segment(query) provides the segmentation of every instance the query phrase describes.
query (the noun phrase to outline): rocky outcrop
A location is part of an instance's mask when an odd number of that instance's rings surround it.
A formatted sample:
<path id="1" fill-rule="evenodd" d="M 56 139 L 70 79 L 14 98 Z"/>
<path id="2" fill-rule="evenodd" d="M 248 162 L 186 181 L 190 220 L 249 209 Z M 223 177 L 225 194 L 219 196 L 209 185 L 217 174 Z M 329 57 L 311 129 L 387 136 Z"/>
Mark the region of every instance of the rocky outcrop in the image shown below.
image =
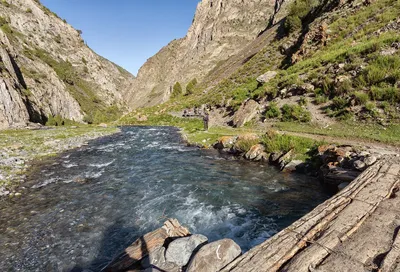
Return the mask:
<path id="1" fill-rule="evenodd" d="M 0 29 L 0 129 L 12 126 L 21 126 L 30 121 L 45 123 L 49 116 L 60 116 L 65 119 L 81 122 L 85 115 L 104 114 L 109 107 L 124 108 L 126 104 L 123 94 L 128 95 L 132 81 L 134 77 L 130 74 L 111 62 L 99 56 L 86 46 L 78 31 L 73 28 L 35 0 L 10 0 L 0 2 L 0 10 L 2 25 Z"/>
<path id="2" fill-rule="evenodd" d="M 130 97 L 130 105 L 134 108 L 161 103 L 169 98 L 172 87 L 176 82 L 180 82 L 184 87 L 191 80 L 195 78 L 200 81 L 214 68 L 221 64 L 225 60 L 237 53 L 260 34 L 266 28 L 273 17 L 281 19 L 288 1 L 252 0 L 247 1 L 237 0 L 202 0 L 198 5 L 192 25 L 184 38 L 173 41 L 145 63 L 140 69 L 134 85 L 134 92 Z"/>
<path id="3" fill-rule="evenodd" d="M 233 123 L 234 127 L 242 127 L 248 122 L 252 120 L 257 114 L 259 110 L 260 105 L 255 101 L 253 100 L 249 100 L 244 102 L 236 113 L 233 119 Z"/>

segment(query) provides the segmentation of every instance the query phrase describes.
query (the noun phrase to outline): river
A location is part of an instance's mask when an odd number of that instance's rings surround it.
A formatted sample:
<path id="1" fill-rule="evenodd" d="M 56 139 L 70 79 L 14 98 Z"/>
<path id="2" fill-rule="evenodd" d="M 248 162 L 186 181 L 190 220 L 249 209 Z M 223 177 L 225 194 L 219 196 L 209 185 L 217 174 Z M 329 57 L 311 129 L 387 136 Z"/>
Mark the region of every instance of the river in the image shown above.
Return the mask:
<path id="1" fill-rule="evenodd" d="M 93 141 L 87 146 L 65 153 L 36 165 L 24 185 L 27 189 L 21 198 L 0 201 L 0 271 L 64 271 L 73 272 L 86 270 L 97 271 L 139 236 L 161 226 L 167 217 L 177 218 L 181 224 L 189 227 L 192 233 L 204 234 L 212 241 L 223 238 L 232 238 L 246 251 L 270 237 L 302 216 L 329 197 L 316 180 L 306 176 L 281 173 L 274 168 L 264 164 L 250 162 L 220 155 L 216 150 L 202 150 L 182 144 L 178 130 L 170 127 L 123 127 L 121 133 Z"/>

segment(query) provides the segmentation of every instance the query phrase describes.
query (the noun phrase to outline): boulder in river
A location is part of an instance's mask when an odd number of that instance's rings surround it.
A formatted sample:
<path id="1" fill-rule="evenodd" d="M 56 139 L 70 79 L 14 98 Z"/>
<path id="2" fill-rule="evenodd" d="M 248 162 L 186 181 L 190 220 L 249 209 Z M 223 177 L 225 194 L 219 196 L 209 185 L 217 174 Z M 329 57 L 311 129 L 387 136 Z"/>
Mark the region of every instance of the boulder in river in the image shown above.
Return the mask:
<path id="1" fill-rule="evenodd" d="M 142 259 L 141 264 L 142 268 L 149 269 L 158 269 L 154 271 L 159 271 L 178 272 L 180 271 L 180 267 L 173 263 L 168 262 L 166 261 L 165 252 L 166 251 L 165 247 L 161 247 L 149 253 L 149 255 Z M 151 271 L 153 270 L 148 270 Z"/>
<path id="2" fill-rule="evenodd" d="M 200 247 L 208 242 L 208 239 L 205 235 L 195 234 L 189 237 L 181 238 L 177 239 L 170 243 L 166 252 L 166 258 L 167 262 L 173 263 L 181 267 L 186 266 L 188 263 L 193 253 Z"/>
<path id="3" fill-rule="evenodd" d="M 192 260 L 189 265 L 187 272 L 203 272 L 218 271 L 224 267 L 238 257 L 241 253 L 241 248 L 233 240 L 229 239 L 224 239 L 217 241 L 213 242 L 202 247 Z"/>

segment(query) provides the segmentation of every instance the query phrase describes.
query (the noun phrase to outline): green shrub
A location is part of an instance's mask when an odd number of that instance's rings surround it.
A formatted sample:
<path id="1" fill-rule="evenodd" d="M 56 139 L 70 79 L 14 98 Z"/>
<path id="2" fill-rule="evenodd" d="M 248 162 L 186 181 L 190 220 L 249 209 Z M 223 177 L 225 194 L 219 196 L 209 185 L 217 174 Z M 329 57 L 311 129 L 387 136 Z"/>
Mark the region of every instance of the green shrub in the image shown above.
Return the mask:
<path id="1" fill-rule="evenodd" d="M 358 105 L 365 105 L 369 100 L 369 95 L 367 93 L 363 92 L 359 91 L 361 92 L 355 92 L 354 94 L 355 100 Z"/>
<path id="2" fill-rule="evenodd" d="M 332 104 L 331 108 L 334 110 L 340 110 L 345 109 L 348 105 L 348 100 L 346 98 L 337 96 L 332 100 Z"/>
<path id="3" fill-rule="evenodd" d="M 265 113 L 265 117 L 268 118 L 279 118 L 281 115 L 280 109 L 279 108 L 275 102 L 270 102 Z"/>
<path id="4" fill-rule="evenodd" d="M 67 126 L 79 124 L 77 122 L 67 119 L 62 118 L 60 115 L 56 115 L 54 116 L 50 115 L 45 125 L 48 126 Z"/>
<path id="5" fill-rule="evenodd" d="M 93 124 L 94 120 L 93 122 L 93 116 L 90 114 L 86 115 L 85 115 L 83 119 L 83 123 L 84 122 L 88 124 Z"/>
<path id="6" fill-rule="evenodd" d="M 180 83 L 178 82 L 177 81 L 173 87 L 172 96 L 171 94 L 172 98 L 174 98 L 182 94 L 182 88 Z"/>
<path id="7" fill-rule="evenodd" d="M 243 138 L 245 139 L 239 139 L 235 144 L 235 148 L 240 151 L 242 152 L 246 152 L 250 150 L 252 146 L 253 146 L 257 144 L 261 142 L 260 141 L 259 139 L 249 139 Z"/>
<path id="8" fill-rule="evenodd" d="M 323 104 L 329 101 L 328 97 L 322 94 L 323 95 L 317 95 L 315 99 L 315 104 L 319 105 L 322 104 Z"/>
<path id="9" fill-rule="evenodd" d="M 302 107 L 298 105 L 290 105 L 286 104 L 281 108 L 282 114 L 282 121 L 286 122 L 290 121 L 309 122 L 311 121 L 311 114 L 307 110 Z"/>
<path id="10" fill-rule="evenodd" d="M 28 13 L 32 13 L 33 12 L 31 8 L 29 8 L 25 11 Z"/>
<path id="11" fill-rule="evenodd" d="M 265 147 L 267 153 L 271 153 L 286 152 L 293 150 L 295 155 L 299 155 L 303 156 L 303 159 L 307 157 L 306 155 L 323 143 L 321 142 L 317 142 L 314 140 L 307 138 L 300 137 L 287 135 L 271 134 L 266 134 L 261 138 L 261 142 Z"/>
<path id="12" fill-rule="evenodd" d="M 186 91 L 185 95 L 188 95 L 193 94 L 195 88 L 197 84 L 198 83 L 196 78 L 195 78 L 189 82 L 186 87 Z"/>
<path id="13" fill-rule="evenodd" d="M 0 17 L 0 27 L 1 27 L 8 24 L 8 20 L 5 18 L 1 16 Z"/>
<path id="14" fill-rule="evenodd" d="M 291 16 L 287 16 L 286 20 L 285 18 L 284 26 L 285 30 L 289 33 L 291 33 L 300 29 L 301 29 L 302 25 L 302 21 L 301 20 L 298 16 L 294 15 L 289 15 Z"/>
<path id="15" fill-rule="evenodd" d="M 300 97 L 299 102 L 298 101 L 299 105 L 304 106 L 306 106 L 308 104 L 308 100 L 304 97 Z"/>
<path id="16" fill-rule="evenodd" d="M 378 101 L 387 101 L 391 103 L 391 104 L 400 103 L 400 91 L 398 88 L 392 87 L 382 87 L 372 86 L 371 89 L 370 94 L 372 99 Z"/>

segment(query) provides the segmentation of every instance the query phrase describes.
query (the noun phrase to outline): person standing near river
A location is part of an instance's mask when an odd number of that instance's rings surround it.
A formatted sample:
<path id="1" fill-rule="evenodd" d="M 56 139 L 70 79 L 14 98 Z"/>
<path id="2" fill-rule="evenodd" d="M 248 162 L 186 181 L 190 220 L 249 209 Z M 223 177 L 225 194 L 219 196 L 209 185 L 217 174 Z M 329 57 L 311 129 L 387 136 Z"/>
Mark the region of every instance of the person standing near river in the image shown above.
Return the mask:
<path id="1" fill-rule="evenodd" d="M 206 110 L 203 117 L 204 129 L 206 131 L 208 131 L 209 123 L 209 114 Z"/>

